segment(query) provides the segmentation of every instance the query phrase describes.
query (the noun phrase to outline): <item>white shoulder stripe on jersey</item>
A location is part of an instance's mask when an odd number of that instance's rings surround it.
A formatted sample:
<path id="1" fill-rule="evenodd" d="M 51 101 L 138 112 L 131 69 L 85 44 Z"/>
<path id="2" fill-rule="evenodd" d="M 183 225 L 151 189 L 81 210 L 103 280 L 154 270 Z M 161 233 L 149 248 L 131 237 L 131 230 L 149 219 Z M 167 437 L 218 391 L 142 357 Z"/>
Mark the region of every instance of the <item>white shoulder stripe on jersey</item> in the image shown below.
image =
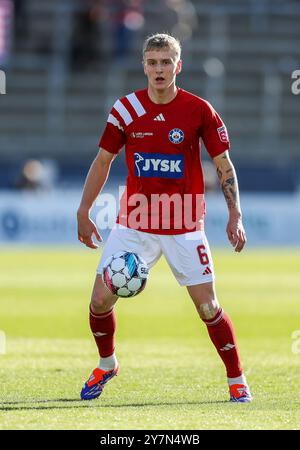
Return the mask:
<path id="1" fill-rule="evenodd" d="M 125 107 L 121 102 L 120 100 L 117 100 L 113 106 L 118 112 L 120 114 L 126 125 L 128 125 L 133 121 L 132 117 L 128 111 Z"/>
<path id="2" fill-rule="evenodd" d="M 132 93 L 126 96 L 126 97 L 132 106 L 139 117 L 147 113 L 138 99 L 135 93 Z"/>
<path id="3" fill-rule="evenodd" d="M 119 121 L 111 114 L 109 114 L 107 121 L 108 122 L 112 124 L 122 131 L 124 131 L 124 128 L 121 126 Z"/>

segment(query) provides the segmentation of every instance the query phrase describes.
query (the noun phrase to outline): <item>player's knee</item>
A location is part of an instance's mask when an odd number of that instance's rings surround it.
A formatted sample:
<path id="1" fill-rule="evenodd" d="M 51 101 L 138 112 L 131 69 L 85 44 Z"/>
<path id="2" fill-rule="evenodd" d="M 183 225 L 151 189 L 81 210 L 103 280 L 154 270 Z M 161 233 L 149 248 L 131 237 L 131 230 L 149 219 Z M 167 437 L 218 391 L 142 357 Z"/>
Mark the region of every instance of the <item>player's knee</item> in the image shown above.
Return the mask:
<path id="1" fill-rule="evenodd" d="M 115 302 L 117 297 L 112 294 L 110 296 L 109 294 L 104 292 L 94 291 L 91 298 L 91 305 L 93 309 L 97 309 L 97 310 L 101 309 L 105 312 L 108 308 L 109 310 Z"/>
<path id="2" fill-rule="evenodd" d="M 208 320 L 212 320 L 217 314 L 220 308 L 220 304 L 216 298 L 213 298 L 203 303 L 199 303 L 197 306 L 197 310 L 201 319 L 205 321 Z"/>
<path id="3" fill-rule="evenodd" d="M 100 311 L 105 310 L 106 304 L 108 302 L 106 302 L 104 297 L 93 295 L 90 302 L 92 309 L 95 313 Z"/>
<path id="4" fill-rule="evenodd" d="M 112 307 L 116 301 L 117 297 L 107 291 L 107 290 L 104 286 L 100 285 L 95 285 L 93 291 L 91 298 L 91 303 L 90 301 L 91 308 L 94 312 L 95 313 L 100 313 L 105 312 L 112 308 Z"/>
<path id="5" fill-rule="evenodd" d="M 220 308 L 219 302 L 218 302 L 213 282 L 200 285 L 189 287 L 189 293 L 194 303 L 196 308 L 199 315 L 202 320 L 209 320 L 214 319 L 218 312 Z"/>

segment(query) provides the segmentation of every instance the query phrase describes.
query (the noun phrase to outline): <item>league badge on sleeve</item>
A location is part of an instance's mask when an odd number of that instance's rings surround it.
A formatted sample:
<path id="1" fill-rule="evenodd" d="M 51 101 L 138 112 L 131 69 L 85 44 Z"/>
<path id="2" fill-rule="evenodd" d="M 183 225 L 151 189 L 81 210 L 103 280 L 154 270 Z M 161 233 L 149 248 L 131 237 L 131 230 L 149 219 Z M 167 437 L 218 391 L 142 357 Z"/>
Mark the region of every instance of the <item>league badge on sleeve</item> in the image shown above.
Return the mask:
<path id="1" fill-rule="evenodd" d="M 172 143 L 177 144 L 181 143 L 184 139 L 184 134 L 182 130 L 178 128 L 173 128 L 169 133 L 169 139 Z"/>
<path id="2" fill-rule="evenodd" d="M 217 130 L 219 137 L 221 141 L 222 142 L 227 143 L 229 140 L 227 130 L 225 125 L 224 125 L 221 127 L 217 128 Z"/>

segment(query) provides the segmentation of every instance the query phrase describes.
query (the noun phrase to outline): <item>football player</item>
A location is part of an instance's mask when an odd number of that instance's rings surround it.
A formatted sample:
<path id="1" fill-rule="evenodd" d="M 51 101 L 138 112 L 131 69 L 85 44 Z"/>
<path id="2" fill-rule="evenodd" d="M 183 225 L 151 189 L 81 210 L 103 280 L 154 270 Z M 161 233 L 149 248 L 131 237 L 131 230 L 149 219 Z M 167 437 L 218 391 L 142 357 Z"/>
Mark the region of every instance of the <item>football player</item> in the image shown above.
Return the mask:
<path id="1" fill-rule="evenodd" d="M 102 280 L 103 261 L 116 252 L 125 250 L 137 253 L 143 257 L 151 268 L 163 254 L 179 284 L 186 287 L 200 318 L 206 326 L 210 338 L 225 366 L 231 402 L 250 402 L 252 398 L 242 367 L 236 338 L 232 322 L 219 303 L 215 289 L 213 261 L 204 229 L 205 204 L 204 199 L 204 184 L 201 160 L 201 139 L 214 163 L 228 208 L 227 236 L 235 251 L 240 253 L 247 242 L 242 220 L 237 176 L 229 155 L 229 141 L 226 128 L 221 118 L 209 102 L 176 86 L 176 77 L 182 70 L 181 47 L 178 40 L 168 34 L 155 34 L 145 41 L 143 49 L 143 68 L 148 81 L 147 88 L 130 93 L 115 102 L 108 116 L 107 123 L 99 144 L 100 150 L 89 170 L 78 212 L 78 239 L 89 248 L 97 248 L 92 235 L 101 240 L 98 230 L 89 216 L 89 212 L 108 178 L 111 164 L 124 146 L 128 173 L 126 189 L 121 200 L 117 221 L 108 238 L 98 267 L 90 305 L 90 326 L 99 351 L 100 361 L 81 391 L 81 398 L 86 400 L 99 397 L 106 382 L 118 373 L 119 367 L 116 355 L 114 338 L 116 327 L 114 306 L 118 298 L 107 290 Z"/>

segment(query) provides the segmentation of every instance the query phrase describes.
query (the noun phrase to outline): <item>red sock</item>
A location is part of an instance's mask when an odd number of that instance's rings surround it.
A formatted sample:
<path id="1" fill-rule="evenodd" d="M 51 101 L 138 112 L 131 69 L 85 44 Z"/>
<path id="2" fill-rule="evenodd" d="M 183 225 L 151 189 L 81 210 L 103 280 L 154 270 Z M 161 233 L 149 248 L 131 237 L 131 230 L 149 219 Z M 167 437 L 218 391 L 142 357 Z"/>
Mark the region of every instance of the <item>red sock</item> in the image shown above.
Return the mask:
<path id="1" fill-rule="evenodd" d="M 242 373 L 242 369 L 234 329 L 231 321 L 228 315 L 220 308 L 218 312 L 214 318 L 210 320 L 202 320 L 206 323 L 209 335 L 226 367 L 227 375 L 228 378 L 232 378 L 239 377 Z"/>
<path id="2" fill-rule="evenodd" d="M 114 352 L 115 347 L 114 340 L 114 335 L 116 327 L 116 320 L 115 316 L 114 309 L 111 310 L 102 314 L 96 314 L 92 312 L 90 307 L 90 313 L 89 318 L 91 331 L 92 331 L 99 353 L 100 357 L 106 357 L 111 356 Z"/>

